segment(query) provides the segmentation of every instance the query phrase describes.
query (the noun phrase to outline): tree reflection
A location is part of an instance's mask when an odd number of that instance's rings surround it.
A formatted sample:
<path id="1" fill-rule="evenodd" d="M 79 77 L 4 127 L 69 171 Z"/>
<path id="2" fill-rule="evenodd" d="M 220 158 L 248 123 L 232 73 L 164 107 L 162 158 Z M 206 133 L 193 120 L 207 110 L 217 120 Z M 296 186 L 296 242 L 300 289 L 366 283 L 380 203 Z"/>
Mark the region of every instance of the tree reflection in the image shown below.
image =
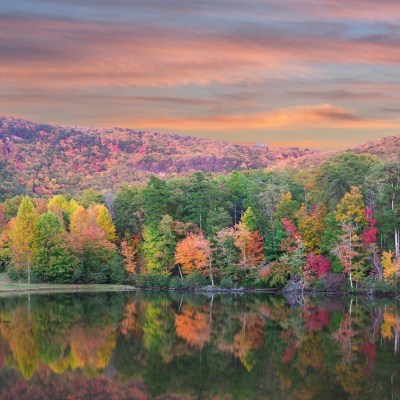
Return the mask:
<path id="1" fill-rule="evenodd" d="M 304 399 L 354 396 L 362 398 L 385 397 L 398 391 L 400 314 L 394 302 L 385 301 L 325 299 L 309 300 L 302 306 L 292 306 L 281 296 L 194 296 L 175 293 L 147 293 L 119 294 L 31 296 L 31 301 L 24 297 L 0 299 L 0 399 L 21 398 L 83 398 L 90 393 L 91 398 L 199 398 L 289 398 Z"/>

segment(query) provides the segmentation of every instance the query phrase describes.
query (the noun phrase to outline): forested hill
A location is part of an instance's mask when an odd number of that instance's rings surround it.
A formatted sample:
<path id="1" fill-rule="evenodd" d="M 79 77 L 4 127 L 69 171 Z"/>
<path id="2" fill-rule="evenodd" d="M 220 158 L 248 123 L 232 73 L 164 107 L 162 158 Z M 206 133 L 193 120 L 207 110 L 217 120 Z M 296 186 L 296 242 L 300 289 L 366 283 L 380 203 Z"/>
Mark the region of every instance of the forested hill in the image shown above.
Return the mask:
<path id="1" fill-rule="evenodd" d="M 194 171 L 208 171 L 218 173 L 225 173 L 235 170 L 256 169 L 279 165 L 286 167 L 307 167 L 314 166 L 331 157 L 334 153 L 295 148 L 284 148 L 274 149 L 263 145 L 249 146 L 179 135 L 135 131 L 130 129 L 114 128 L 72 127 L 43 125 L 16 118 L 0 117 L 0 200 L 19 194 L 27 194 L 48 197 L 58 193 L 75 194 L 88 188 L 113 190 L 125 183 L 144 182 L 152 173 L 162 177 L 170 177 L 187 174 Z M 400 149 L 400 136 L 393 136 L 374 142 L 370 142 L 350 150 L 356 153 L 370 153 L 384 159 L 395 157 Z"/>
<path id="2" fill-rule="evenodd" d="M 130 129 L 82 127 L 66 127 L 38 124 L 16 118 L 0 117 L 0 199 L 16 194 L 35 194 L 41 196 L 49 196 L 59 193 L 68 193 L 73 194 L 89 187 L 100 189 L 114 189 L 122 184 L 145 181 L 150 174 L 169 176 L 186 174 L 196 170 L 223 173 L 238 170 L 264 168 L 288 160 L 315 154 L 315 151 L 294 148 L 282 149 L 271 149 L 266 146 L 248 146 L 224 142 L 219 142 L 188 136 L 135 131 Z"/>

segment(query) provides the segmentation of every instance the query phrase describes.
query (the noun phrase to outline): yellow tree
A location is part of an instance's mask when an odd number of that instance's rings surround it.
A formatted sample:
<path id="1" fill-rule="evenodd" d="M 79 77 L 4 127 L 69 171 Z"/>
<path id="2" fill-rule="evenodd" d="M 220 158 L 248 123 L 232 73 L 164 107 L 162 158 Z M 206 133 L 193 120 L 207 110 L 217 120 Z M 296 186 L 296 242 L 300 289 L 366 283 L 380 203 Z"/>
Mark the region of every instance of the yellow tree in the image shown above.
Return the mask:
<path id="1" fill-rule="evenodd" d="M 86 209 L 82 206 L 78 206 L 74 211 L 71 216 L 70 225 L 70 231 L 73 232 L 78 232 L 82 231 L 85 226 L 88 225 L 88 213 Z"/>
<path id="2" fill-rule="evenodd" d="M 297 229 L 302 239 L 305 249 L 306 253 L 312 252 L 319 255 L 319 248 L 321 244 L 321 239 L 325 229 L 324 218 L 326 214 L 326 211 L 323 206 L 318 206 L 307 212 L 306 206 L 303 204 L 297 212 L 296 217 L 298 222 L 297 225 Z"/>
<path id="3" fill-rule="evenodd" d="M 354 259 L 359 255 L 356 248 L 360 246 L 361 230 L 367 226 L 366 209 L 361 191 L 358 187 L 352 186 L 350 192 L 345 194 L 336 207 L 335 216 L 336 220 L 341 226 L 341 233 L 340 240 L 337 246 L 332 252 L 337 255 L 345 268 L 345 272 L 349 274 L 350 285 L 353 287 L 352 276 L 354 270 L 356 278 L 363 274 L 361 262 L 354 262 Z"/>
<path id="4" fill-rule="evenodd" d="M 394 280 L 397 281 L 397 277 L 399 273 L 400 269 L 400 264 L 398 259 L 395 259 L 395 261 L 393 261 L 394 254 L 391 250 L 387 252 L 385 250 L 382 254 L 381 261 L 384 276 L 385 280 L 392 281 Z"/>
<path id="5" fill-rule="evenodd" d="M 27 270 L 28 274 L 28 280 L 30 283 L 30 263 L 33 250 L 32 245 L 37 226 L 37 222 L 38 218 L 33 204 L 29 197 L 25 197 L 22 201 L 19 207 L 15 222 L 13 223 L 10 235 L 12 242 L 12 249 L 11 253 L 12 257 L 12 262 L 20 272 Z"/>
<path id="6" fill-rule="evenodd" d="M 241 222 L 235 226 L 235 238 L 234 242 L 236 247 L 239 249 L 241 257 L 240 263 L 242 268 L 246 274 L 248 263 L 248 247 L 251 241 L 251 233 L 247 227 L 245 223 Z"/>
<path id="7" fill-rule="evenodd" d="M 108 210 L 106 206 L 100 204 L 96 204 L 91 210 L 95 213 L 96 224 L 105 232 L 107 237 L 111 242 L 115 242 L 117 238 L 116 230 Z"/>

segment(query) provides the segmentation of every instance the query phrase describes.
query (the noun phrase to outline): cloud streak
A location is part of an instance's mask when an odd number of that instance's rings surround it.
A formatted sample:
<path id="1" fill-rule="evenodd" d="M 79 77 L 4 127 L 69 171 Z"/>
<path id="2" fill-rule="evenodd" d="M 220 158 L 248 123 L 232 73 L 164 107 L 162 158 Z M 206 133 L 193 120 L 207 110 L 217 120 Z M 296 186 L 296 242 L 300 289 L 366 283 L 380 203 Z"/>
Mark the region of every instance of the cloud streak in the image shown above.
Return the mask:
<path id="1" fill-rule="evenodd" d="M 353 130 L 356 136 L 366 129 L 365 139 L 371 139 L 371 130 L 396 133 L 399 127 L 395 112 L 400 106 L 400 27 L 396 18 L 400 18 L 400 7 L 396 1 L 350 0 L 345 3 L 329 0 L 296 0 L 289 2 L 274 0 L 256 0 L 249 2 L 226 0 L 217 3 L 206 0 L 184 3 L 174 0 L 116 1 L 111 4 L 102 0 L 50 2 L 46 0 L 22 0 L 18 3 L 6 1 L 0 17 L 0 103 L 5 113 L 21 115 L 38 120 L 66 123 L 93 123 L 92 119 L 98 116 L 98 123 L 118 125 L 131 121 L 133 129 L 146 126 L 218 138 L 229 139 L 229 131 L 239 127 L 244 130 L 243 135 L 259 141 L 261 128 L 267 133 L 277 129 L 284 134 L 312 127 Z M 231 140 L 241 140 L 237 135 Z"/>

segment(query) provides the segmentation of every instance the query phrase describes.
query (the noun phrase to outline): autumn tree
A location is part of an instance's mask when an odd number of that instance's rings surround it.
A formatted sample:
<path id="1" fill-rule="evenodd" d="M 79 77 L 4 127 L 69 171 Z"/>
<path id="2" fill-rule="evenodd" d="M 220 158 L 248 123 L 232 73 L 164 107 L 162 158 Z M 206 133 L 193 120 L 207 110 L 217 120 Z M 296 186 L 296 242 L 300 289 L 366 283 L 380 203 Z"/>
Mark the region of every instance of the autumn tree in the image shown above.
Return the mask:
<path id="1" fill-rule="evenodd" d="M 31 261 L 34 255 L 34 251 L 33 242 L 37 227 L 37 215 L 33 204 L 29 197 L 25 197 L 22 201 L 19 207 L 15 222 L 13 223 L 10 235 L 12 242 L 11 252 L 12 256 L 12 262 L 19 273 L 28 273 L 28 281 L 30 281 L 30 271 Z"/>
<path id="2" fill-rule="evenodd" d="M 95 214 L 96 222 L 97 226 L 101 228 L 105 233 L 109 241 L 114 242 L 117 240 L 116 230 L 108 210 L 105 205 L 97 204 L 89 210 Z"/>
<path id="3" fill-rule="evenodd" d="M 122 240 L 121 245 L 121 254 L 124 259 L 125 271 L 129 274 L 135 274 L 138 268 L 137 257 L 139 251 L 140 243 L 140 233 L 135 235 L 126 235 L 124 239 Z"/>
<path id="4" fill-rule="evenodd" d="M 382 262 L 383 273 L 385 280 L 392 282 L 396 282 L 397 284 L 397 280 L 400 270 L 400 264 L 399 259 L 397 259 L 393 260 L 394 256 L 393 252 L 389 250 L 390 251 L 385 251 L 382 253 L 381 264 Z"/>
<path id="5" fill-rule="evenodd" d="M 67 229 L 69 227 L 70 219 L 72 213 L 69 202 L 61 195 L 56 195 L 51 198 L 47 205 L 48 210 L 53 212 L 63 223 L 65 228 Z"/>
<path id="6" fill-rule="evenodd" d="M 336 207 L 335 215 L 336 221 L 341 225 L 341 232 L 337 246 L 333 249 L 333 253 L 338 256 L 344 268 L 344 272 L 348 274 L 351 287 L 353 287 L 353 275 L 358 280 L 363 274 L 363 265 L 361 260 L 357 259 L 360 255 L 359 250 L 361 243 L 361 236 L 362 228 L 367 227 L 367 221 L 365 211 L 365 207 L 362 194 L 358 187 L 353 186 L 349 192 L 345 194 Z"/>
<path id="7" fill-rule="evenodd" d="M 89 283 L 118 283 L 122 282 L 124 274 L 123 262 L 117 252 L 116 245 L 109 240 L 104 229 L 99 226 L 97 222 L 97 216 L 93 209 L 87 210 L 80 205 L 72 215 L 71 219 L 69 241 L 69 245 L 73 252 L 79 261 L 78 265 L 74 272 L 74 279 L 78 281 Z"/>
<path id="8" fill-rule="evenodd" d="M 204 275 L 209 275 L 213 287 L 214 283 L 212 267 L 212 251 L 210 242 L 205 238 L 203 234 L 196 234 L 190 233 L 184 240 L 178 243 L 175 254 L 175 260 L 178 265 L 181 266 L 181 275 L 187 275 L 197 271 L 201 272 Z"/>
<path id="9" fill-rule="evenodd" d="M 325 210 L 323 205 L 316 206 L 311 208 L 311 210 L 307 210 L 305 205 L 303 204 L 297 212 L 296 215 L 298 232 L 301 237 L 304 244 L 304 248 L 307 253 L 312 252 L 316 254 L 320 252 L 321 243 L 321 239 L 325 229 L 324 216 L 325 218 Z"/>

